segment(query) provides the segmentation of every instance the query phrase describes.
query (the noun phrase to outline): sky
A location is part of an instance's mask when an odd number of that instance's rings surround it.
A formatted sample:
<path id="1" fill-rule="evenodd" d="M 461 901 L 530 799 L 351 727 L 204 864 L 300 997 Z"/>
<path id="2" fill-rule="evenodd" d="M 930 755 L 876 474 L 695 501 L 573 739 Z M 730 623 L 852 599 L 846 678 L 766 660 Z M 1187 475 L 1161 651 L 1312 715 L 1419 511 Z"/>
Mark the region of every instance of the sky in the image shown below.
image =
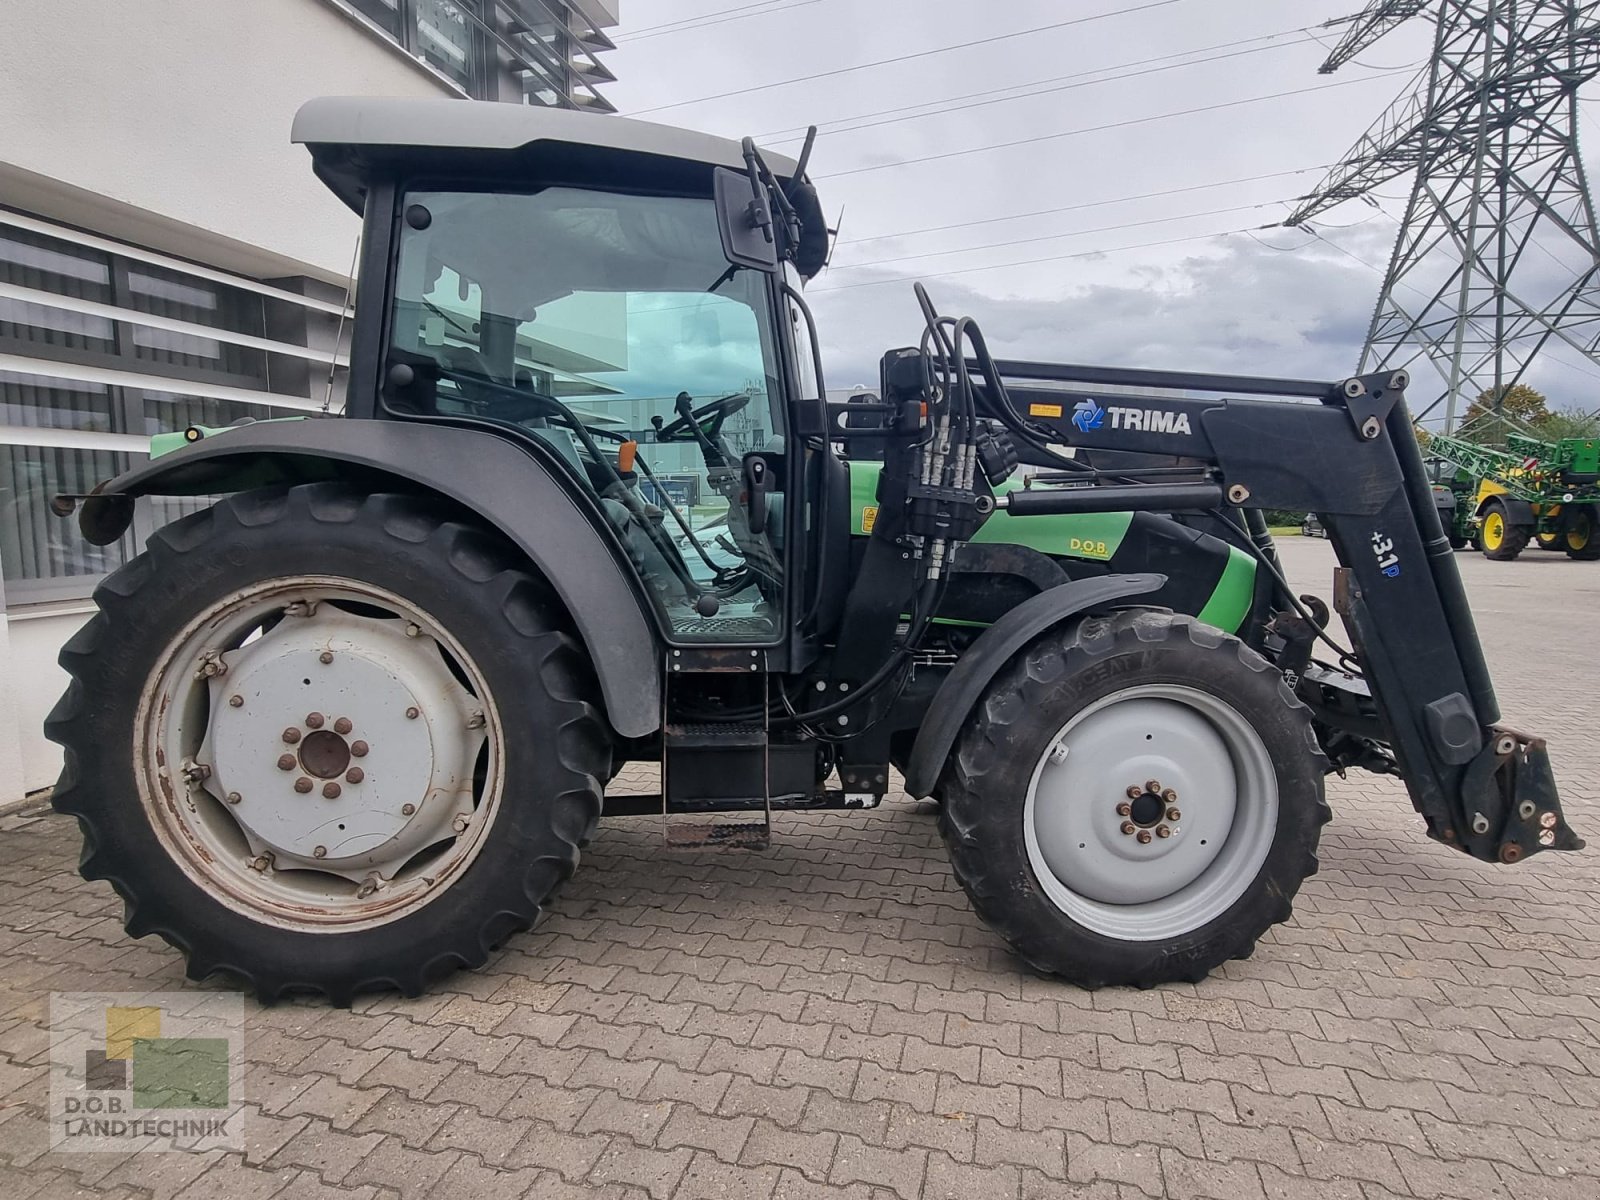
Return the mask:
<path id="1" fill-rule="evenodd" d="M 807 289 L 820 328 L 829 389 L 874 385 L 882 351 L 916 342 L 921 327 L 910 280 L 923 279 L 941 311 L 976 317 L 996 357 L 1335 378 L 1355 370 L 1411 181 L 1397 178 L 1379 189 L 1377 209 L 1356 199 L 1322 215 L 1316 236 L 1278 223 L 1424 68 L 1432 26 L 1412 20 L 1329 77 L 1316 71 L 1340 31 L 1320 24 L 1361 9 L 1359 0 L 839 0 L 626 0 L 607 64 L 619 78 L 603 90 L 623 114 L 730 136 L 755 135 L 762 145 L 793 153 L 806 124 L 821 127 L 810 167 L 830 220 L 843 218 L 831 265 Z M 1529 377 L 1560 407 L 1600 408 L 1600 368 L 1548 354 Z M 1600 101 L 1581 126 L 1592 178 L 1600 135 Z"/>

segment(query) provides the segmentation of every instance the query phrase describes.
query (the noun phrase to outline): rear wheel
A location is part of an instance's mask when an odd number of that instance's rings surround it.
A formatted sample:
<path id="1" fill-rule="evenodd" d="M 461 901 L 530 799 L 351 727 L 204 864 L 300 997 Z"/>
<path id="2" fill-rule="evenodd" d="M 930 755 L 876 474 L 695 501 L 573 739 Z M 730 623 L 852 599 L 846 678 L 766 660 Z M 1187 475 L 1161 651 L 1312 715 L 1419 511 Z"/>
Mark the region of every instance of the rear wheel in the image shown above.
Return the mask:
<path id="1" fill-rule="evenodd" d="M 1089 987 L 1195 981 L 1228 959 L 1247 956 L 1263 931 L 1290 916 L 1290 902 L 1304 878 L 1315 871 L 1319 827 L 1330 818 L 1323 796 L 1323 762 L 1308 714 L 1268 662 L 1233 638 L 1185 617 L 1145 611 L 1091 619 L 1041 637 L 1013 660 L 991 684 L 947 768 L 941 824 L 956 874 L 980 915 L 1036 967 Z"/>
<path id="2" fill-rule="evenodd" d="M 1504 504 L 1493 500 L 1483 515 L 1478 533 L 1478 546 L 1486 558 L 1499 561 L 1508 561 L 1516 558 L 1528 544 L 1532 531 L 1528 526 L 1512 523 Z"/>
<path id="3" fill-rule="evenodd" d="M 1558 530 L 1542 530 L 1535 533 L 1534 540 L 1540 549 L 1550 551 L 1559 552 L 1565 549 L 1565 538 L 1562 532 Z"/>
<path id="4" fill-rule="evenodd" d="M 1565 518 L 1560 547 L 1572 558 L 1582 560 L 1600 560 L 1600 515 L 1593 504 L 1570 508 Z"/>
<path id="5" fill-rule="evenodd" d="M 100 612 L 61 652 L 73 682 L 46 725 L 66 755 L 54 806 L 77 817 L 86 842 L 79 869 L 89 879 L 108 879 L 123 898 L 128 932 L 158 934 L 187 954 L 190 977 L 231 973 L 269 1002 L 287 991 L 320 992 L 343 1004 L 364 989 L 395 988 L 412 995 L 452 968 L 482 965 L 494 945 L 531 924 L 595 827 L 611 753 L 590 665 L 552 594 L 495 534 L 449 518 L 425 500 L 321 485 L 243 493 L 157 532 L 145 553 L 108 578 L 95 593 Z"/>

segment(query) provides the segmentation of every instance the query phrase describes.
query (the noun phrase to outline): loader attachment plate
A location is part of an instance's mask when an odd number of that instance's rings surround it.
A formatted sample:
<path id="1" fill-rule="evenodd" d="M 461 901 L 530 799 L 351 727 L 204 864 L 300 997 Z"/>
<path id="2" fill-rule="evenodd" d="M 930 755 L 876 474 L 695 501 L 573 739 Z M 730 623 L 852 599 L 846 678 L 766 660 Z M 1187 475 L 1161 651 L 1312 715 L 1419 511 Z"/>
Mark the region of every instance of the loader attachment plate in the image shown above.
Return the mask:
<path id="1" fill-rule="evenodd" d="M 1468 831 L 1463 848 L 1477 858 L 1511 864 L 1542 850 L 1580 850 L 1587 844 L 1566 823 L 1552 772 L 1545 740 L 1497 725 L 1492 739 L 1466 769 L 1460 791 Z M 1448 831 L 1440 840 L 1451 841 Z"/>

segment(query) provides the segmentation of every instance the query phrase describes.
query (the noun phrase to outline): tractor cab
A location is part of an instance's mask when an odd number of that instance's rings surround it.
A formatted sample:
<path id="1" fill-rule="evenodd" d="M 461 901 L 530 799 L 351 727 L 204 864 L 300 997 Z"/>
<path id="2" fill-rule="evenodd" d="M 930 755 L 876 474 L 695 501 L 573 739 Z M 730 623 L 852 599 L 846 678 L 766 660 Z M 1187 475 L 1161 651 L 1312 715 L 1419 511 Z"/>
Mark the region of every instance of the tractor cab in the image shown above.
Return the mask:
<path id="1" fill-rule="evenodd" d="M 805 606 L 808 562 L 788 560 L 811 523 L 807 487 L 822 478 L 818 442 L 806 449 L 791 431 L 795 405 L 822 403 L 799 284 L 820 265 L 828 237 L 801 164 L 725 140 L 611 117 L 603 121 L 563 111 L 335 99 L 311 103 L 299 116 L 294 137 L 309 144 L 320 176 L 366 220 L 362 295 L 386 297 L 382 306 L 365 305 L 355 335 L 349 415 L 493 429 L 560 473 L 591 520 L 607 531 L 637 577 L 666 641 L 682 646 L 764 646 L 789 659 L 786 635 Z M 764 236 L 747 237 L 750 206 L 762 209 Z"/>

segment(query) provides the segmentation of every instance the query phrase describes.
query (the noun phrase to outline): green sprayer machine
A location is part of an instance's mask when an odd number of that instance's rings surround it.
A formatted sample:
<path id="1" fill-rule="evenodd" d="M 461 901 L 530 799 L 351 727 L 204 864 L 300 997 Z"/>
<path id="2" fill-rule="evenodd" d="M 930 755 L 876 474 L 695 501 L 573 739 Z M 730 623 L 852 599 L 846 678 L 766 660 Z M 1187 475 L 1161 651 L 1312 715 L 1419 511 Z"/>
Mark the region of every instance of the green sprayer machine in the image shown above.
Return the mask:
<path id="1" fill-rule="evenodd" d="M 1600 437 L 1570 437 L 1547 441 L 1522 430 L 1507 433 L 1504 450 L 1461 435 L 1434 435 L 1428 442 L 1428 451 L 1453 471 L 1437 470 L 1434 491 L 1445 531 L 1457 549 L 1471 541 L 1489 559 L 1512 560 L 1530 543 L 1583 560 L 1600 559 Z"/>

